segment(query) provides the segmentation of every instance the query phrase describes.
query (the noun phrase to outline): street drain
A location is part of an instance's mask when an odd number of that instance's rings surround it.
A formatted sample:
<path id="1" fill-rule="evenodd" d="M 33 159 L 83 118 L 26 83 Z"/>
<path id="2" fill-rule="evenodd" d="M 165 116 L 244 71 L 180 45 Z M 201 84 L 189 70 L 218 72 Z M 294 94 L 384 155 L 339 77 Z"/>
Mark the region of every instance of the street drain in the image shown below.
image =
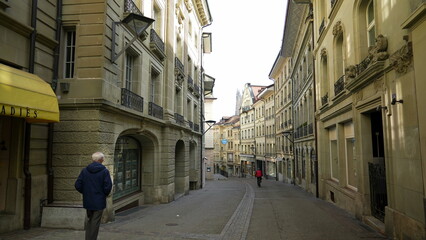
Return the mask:
<path id="1" fill-rule="evenodd" d="M 176 226 L 179 224 L 175 223 L 168 223 L 164 225 L 168 226 Z"/>

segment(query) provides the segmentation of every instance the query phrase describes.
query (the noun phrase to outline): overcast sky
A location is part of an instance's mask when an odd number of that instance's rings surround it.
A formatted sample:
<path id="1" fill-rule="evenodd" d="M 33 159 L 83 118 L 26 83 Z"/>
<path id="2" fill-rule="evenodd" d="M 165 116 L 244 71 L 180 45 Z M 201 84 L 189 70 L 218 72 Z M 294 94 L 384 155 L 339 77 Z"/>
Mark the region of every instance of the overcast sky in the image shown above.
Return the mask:
<path id="1" fill-rule="evenodd" d="M 237 89 L 242 90 L 245 83 L 249 83 L 259 85 L 269 85 L 274 82 L 268 78 L 269 73 L 281 47 L 287 0 L 208 0 L 209 5 L 213 20 L 212 24 L 203 31 L 212 33 L 212 53 L 204 55 L 204 68 L 206 73 L 216 79 L 213 95 L 218 98 L 215 102 L 215 106 L 213 110 L 216 122 L 223 116 L 229 116 L 234 115 L 235 109 L 235 98 Z"/>

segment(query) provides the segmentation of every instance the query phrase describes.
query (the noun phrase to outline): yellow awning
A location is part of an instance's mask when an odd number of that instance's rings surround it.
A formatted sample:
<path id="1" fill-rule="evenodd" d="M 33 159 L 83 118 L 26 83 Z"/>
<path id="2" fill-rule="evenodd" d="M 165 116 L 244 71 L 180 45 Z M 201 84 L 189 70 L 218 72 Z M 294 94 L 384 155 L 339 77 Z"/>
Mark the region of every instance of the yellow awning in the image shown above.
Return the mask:
<path id="1" fill-rule="evenodd" d="M 36 75 L 1 64 L 0 65 L 0 116 L 4 116 L 25 118 L 27 122 L 33 123 L 36 122 L 59 122 L 59 110 L 57 97 L 49 84 Z"/>

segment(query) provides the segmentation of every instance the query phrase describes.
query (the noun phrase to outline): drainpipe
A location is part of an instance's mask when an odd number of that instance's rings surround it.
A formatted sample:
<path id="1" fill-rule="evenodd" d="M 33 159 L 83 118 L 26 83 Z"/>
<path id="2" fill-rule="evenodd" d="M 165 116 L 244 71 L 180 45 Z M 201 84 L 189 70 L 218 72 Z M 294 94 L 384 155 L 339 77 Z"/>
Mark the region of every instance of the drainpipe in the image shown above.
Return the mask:
<path id="1" fill-rule="evenodd" d="M 24 152 L 24 156 L 23 170 L 25 176 L 24 197 L 24 229 L 26 230 L 30 229 L 31 225 L 31 190 L 32 178 L 31 173 L 29 169 L 30 142 L 31 134 L 31 124 L 27 123 L 25 125 Z M 37 7 L 38 3 L 37 0 L 32 0 L 31 21 L 31 26 L 33 30 L 30 35 L 29 66 L 29 72 L 34 74 L 35 53 L 36 33 L 37 35 L 36 28 L 36 23 Z"/>
<path id="2" fill-rule="evenodd" d="M 62 13 L 62 0 L 57 0 L 56 30 L 55 39 L 58 43 L 55 47 L 54 51 L 53 74 L 52 83 L 51 85 L 54 92 L 56 92 L 58 80 L 59 62 L 60 48 L 61 44 L 60 44 L 62 24 L 62 19 L 61 21 Z M 47 202 L 52 204 L 53 200 L 54 179 L 53 160 L 53 136 L 54 124 L 49 122 L 48 127 L 48 148 L 47 163 L 48 183 L 47 196 L 48 194 Z"/>

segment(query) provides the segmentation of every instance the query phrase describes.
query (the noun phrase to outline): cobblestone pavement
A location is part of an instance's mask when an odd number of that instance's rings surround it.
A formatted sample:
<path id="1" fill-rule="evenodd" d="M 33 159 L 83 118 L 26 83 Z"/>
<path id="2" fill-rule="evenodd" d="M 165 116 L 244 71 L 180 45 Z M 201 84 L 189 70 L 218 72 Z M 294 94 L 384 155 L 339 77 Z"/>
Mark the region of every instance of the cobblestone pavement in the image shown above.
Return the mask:
<path id="1" fill-rule="evenodd" d="M 141 206 L 118 214 L 114 222 L 101 225 L 100 233 L 98 239 L 104 240 L 127 239 L 180 240 L 184 239 L 215 240 L 272 239 L 306 240 L 357 239 L 384 239 L 386 238 L 373 231 L 343 211 L 331 204 L 315 198 L 297 187 L 271 180 L 263 180 L 261 189 L 257 187 L 254 178 L 231 178 L 226 180 L 207 181 L 205 188 L 193 191 L 169 204 Z M 11 240 L 38 239 L 55 240 L 84 239 L 84 231 L 63 229 L 33 228 L 27 231 L 23 230 L 0 235 L 0 240 Z"/>

